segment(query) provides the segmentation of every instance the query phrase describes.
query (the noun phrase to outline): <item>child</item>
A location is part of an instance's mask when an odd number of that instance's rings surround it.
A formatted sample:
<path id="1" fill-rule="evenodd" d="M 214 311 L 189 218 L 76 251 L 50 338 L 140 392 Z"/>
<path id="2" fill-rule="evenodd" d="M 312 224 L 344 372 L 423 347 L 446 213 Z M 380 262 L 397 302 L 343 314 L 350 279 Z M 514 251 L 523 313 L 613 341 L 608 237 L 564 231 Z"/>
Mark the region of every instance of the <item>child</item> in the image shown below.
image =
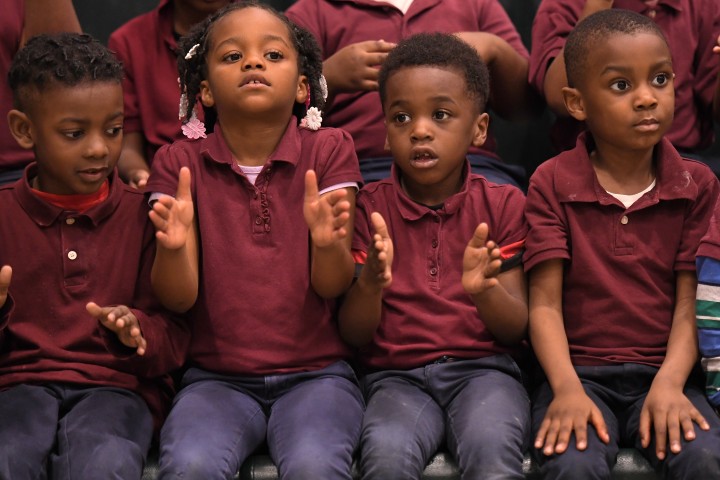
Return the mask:
<path id="1" fill-rule="evenodd" d="M 181 123 L 178 117 L 177 99 L 180 93 L 177 77 L 177 40 L 189 31 L 191 26 L 201 21 L 210 14 L 228 4 L 231 0 L 216 0 L 199 2 L 184 0 L 160 0 L 159 5 L 153 10 L 129 21 L 111 34 L 108 44 L 122 63 L 126 73 L 123 83 L 125 114 L 124 144 L 118 167 L 121 175 L 132 187 L 144 187 L 150 172 L 149 166 L 155 153 L 160 146 L 182 139 Z"/>
<path id="2" fill-rule="evenodd" d="M 676 98 L 674 120 L 667 133 L 667 137 L 680 152 L 697 154 L 713 143 L 713 121 L 720 121 L 720 83 L 718 77 L 720 61 L 713 51 L 720 35 L 720 2 L 712 0 L 543 0 L 537 11 L 532 28 L 532 50 L 530 60 L 530 81 L 546 98 L 548 105 L 558 118 L 552 130 L 553 142 L 560 151 L 574 148 L 577 135 L 583 130 L 583 125 L 571 116 L 565 108 L 562 91 L 567 84 L 562 51 L 569 33 L 578 22 L 592 13 L 611 8 L 631 10 L 645 15 L 656 23 L 667 39 L 672 54 L 675 77 Z"/>
<path id="3" fill-rule="evenodd" d="M 707 378 L 706 393 L 711 404 L 717 411 L 720 407 L 720 313 L 717 309 L 720 305 L 720 232 L 720 201 L 714 211 L 707 234 L 702 240 L 697 253 L 697 270 L 698 282 L 696 306 L 696 313 L 700 351 L 703 358 L 703 365 Z"/>
<path id="4" fill-rule="evenodd" d="M 674 105 L 674 70 L 670 51 L 658 26 L 644 15 L 613 8 L 587 17 L 568 38 L 564 53 L 569 86 L 563 90 L 566 106 L 572 117 L 586 122 L 589 132 L 578 137 L 577 147 L 542 164 L 532 177 L 525 209 L 530 228 L 524 260 L 530 275 L 530 334 L 533 347 L 547 378 L 536 393 L 532 410 L 535 445 L 545 478 L 609 478 L 620 444 L 638 447 L 654 467 L 677 479 L 720 478 L 720 424 L 698 386 L 688 379 L 698 354 L 694 314 L 695 288 L 695 252 L 708 224 L 719 190 L 718 181 L 705 165 L 681 158 L 664 135 L 672 122 Z"/>
<path id="5" fill-rule="evenodd" d="M 71 0 L 8 0 L 2 2 L 2 15 L 0 15 L 0 179 L 0 185 L 13 182 L 20 178 L 25 167 L 33 160 L 32 151 L 21 148 L 14 139 L 6 122 L 7 114 L 13 107 L 12 103 L 13 97 L 9 87 L 5 80 L 13 57 L 29 38 L 38 34 L 63 31 L 80 32 L 80 26 Z"/>
<path id="6" fill-rule="evenodd" d="M 469 45 L 449 34 L 418 34 L 403 41 L 388 55 L 379 75 L 379 87 L 387 128 L 387 142 L 395 161 L 391 178 L 366 186 L 359 195 L 353 250 L 364 267 L 340 308 L 339 325 L 347 340 L 361 347 L 360 357 L 369 374 L 363 379 L 368 402 L 361 440 L 361 466 L 363 478 L 388 479 L 419 478 L 432 455 L 445 442 L 458 461 L 463 479 L 524 478 L 522 467 L 529 425 L 529 402 L 514 355 L 522 352 L 518 345 L 525 336 L 528 315 L 524 274 L 519 262 L 527 228 L 523 219 L 524 196 L 516 187 L 496 185 L 471 172 L 466 153 L 469 145 L 481 146 L 487 135 L 488 114 L 483 112 L 489 95 L 488 71 Z M 399 249 L 392 250 L 390 233 Z"/>
<path id="7" fill-rule="evenodd" d="M 393 160 L 385 146 L 384 118 L 377 92 L 378 67 L 397 42 L 415 33 L 436 32 L 455 33 L 473 46 L 490 71 L 491 83 L 491 96 L 489 103 L 495 112 L 506 118 L 516 118 L 540 105 L 527 82 L 528 53 L 510 19 L 498 0 L 358 0 L 346 1 L 324 0 L 298 0 L 286 11 L 290 19 L 310 30 L 320 42 L 325 57 L 324 68 L 330 92 L 331 106 L 326 117 L 329 125 L 347 130 L 354 139 L 364 180 L 369 181 L 388 178 Z M 488 140 L 482 147 L 472 147 L 469 158 L 473 171 L 495 182 L 527 185 L 523 167 L 503 163 L 495 152 L 494 140 L 490 134 Z"/>
<path id="8" fill-rule="evenodd" d="M 332 318 L 332 300 L 350 286 L 354 269 L 350 249 L 354 193 L 360 178 L 351 138 L 341 130 L 318 128 L 323 100 L 320 51 L 311 35 L 265 5 L 252 2 L 230 4 L 197 26 L 180 42 L 180 76 L 183 91 L 190 100 L 199 93 L 210 132 L 217 116 L 216 129 L 205 137 L 188 101 L 186 129 L 195 131 L 201 138 L 161 148 L 153 163 L 148 191 L 163 193 L 150 212 L 157 229 L 158 249 L 152 283 L 167 307 L 188 313 L 194 323 L 188 371 L 161 435 L 160 456 L 161 478 L 232 478 L 246 457 L 265 441 L 282 478 L 349 479 L 353 451 L 358 440 L 364 404 L 353 371 L 344 360 L 350 355 Z"/>
<path id="9" fill-rule="evenodd" d="M 63 34 L 33 37 L 15 57 L 8 76 L 16 108 L 9 112 L 9 126 L 19 145 L 34 152 L 35 159 L 18 182 L 0 188 L 3 215 L 0 221 L 0 371 L 0 478 L 140 478 L 155 424 L 159 425 L 172 391 L 168 372 L 182 365 L 189 337 L 187 329 L 164 314 L 150 294 L 150 273 L 154 252 L 153 230 L 142 195 L 125 186 L 114 171 L 121 150 L 123 114 L 120 64 L 107 49 L 87 35 Z"/>

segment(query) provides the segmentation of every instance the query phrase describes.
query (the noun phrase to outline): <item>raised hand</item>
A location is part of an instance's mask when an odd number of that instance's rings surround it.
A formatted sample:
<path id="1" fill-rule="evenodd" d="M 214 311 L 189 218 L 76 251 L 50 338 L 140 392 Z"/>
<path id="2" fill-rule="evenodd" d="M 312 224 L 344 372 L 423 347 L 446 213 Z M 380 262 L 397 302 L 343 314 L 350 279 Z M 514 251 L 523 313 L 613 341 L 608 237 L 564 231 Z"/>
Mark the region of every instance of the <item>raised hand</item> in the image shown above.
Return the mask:
<path id="1" fill-rule="evenodd" d="M 487 241 L 488 231 L 488 227 L 486 223 L 481 223 L 476 228 L 472 237 L 466 247 L 463 258 L 463 266 L 462 283 L 465 291 L 472 295 L 482 293 L 494 287 L 498 284 L 497 276 L 500 272 L 501 264 L 501 253 L 499 248 L 495 242 L 491 241 Z"/>
<path id="2" fill-rule="evenodd" d="M 373 212 L 371 215 L 371 221 L 375 232 L 369 246 L 367 258 L 363 272 L 364 275 L 367 270 L 369 277 L 367 282 L 373 282 L 379 288 L 387 288 L 392 282 L 392 272 L 391 267 L 393 259 L 393 244 L 391 239 L 385 221 L 379 212 Z"/>
<path id="3" fill-rule="evenodd" d="M 124 345 L 131 348 L 136 348 L 137 355 L 145 355 L 147 344 L 142 334 L 138 320 L 132 312 L 127 306 L 122 305 L 102 307 L 93 302 L 89 302 L 86 306 L 87 311 L 105 327 L 115 333 L 120 341 Z"/>
<path id="4" fill-rule="evenodd" d="M 164 195 L 155 202 L 149 214 L 151 220 L 156 229 L 156 236 L 158 243 L 167 249 L 174 250 L 183 247 L 186 243 L 189 229 L 193 226 L 194 209 L 191 191 L 191 176 L 188 167 L 182 167 L 179 173 L 178 185 L 175 197 Z"/>
<path id="5" fill-rule="evenodd" d="M 304 217 L 310 231 L 313 245 L 318 248 L 322 248 L 334 245 L 348 235 L 346 226 L 350 217 L 350 202 L 345 199 L 347 193 L 345 189 L 339 189 L 320 196 L 318 188 L 316 175 L 313 170 L 307 170 L 305 177 L 305 193 L 303 209 Z"/>
<path id="6" fill-rule="evenodd" d="M 713 52 L 717 54 L 720 54 L 720 36 L 716 39 L 716 43 L 713 47 Z"/>
<path id="7" fill-rule="evenodd" d="M 7 299 L 9 287 L 11 282 L 12 270 L 10 266 L 6 265 L 0 268 L 0 309 L 4 306 Z"/>
<path id="8" fill-rule="evenodd" d="M 331 93 L 364 91 L 378 90 L 378 79 L 379 67 L 384 61 L 388 53 L 395 47 L 395 43 L 390 43 L 383 40 L 371 40 L 351 44 L 339 50 L 324 62 L 323 71 L 328 83 Z"/>
<path id="9" fill-rule="evenodd" d="M 141 189 L 145 187 L 147 183 L 150 174 L 149 170 L 137 168 L 128 172 L 128 184 L 132 187 L 137 189 Z"/>

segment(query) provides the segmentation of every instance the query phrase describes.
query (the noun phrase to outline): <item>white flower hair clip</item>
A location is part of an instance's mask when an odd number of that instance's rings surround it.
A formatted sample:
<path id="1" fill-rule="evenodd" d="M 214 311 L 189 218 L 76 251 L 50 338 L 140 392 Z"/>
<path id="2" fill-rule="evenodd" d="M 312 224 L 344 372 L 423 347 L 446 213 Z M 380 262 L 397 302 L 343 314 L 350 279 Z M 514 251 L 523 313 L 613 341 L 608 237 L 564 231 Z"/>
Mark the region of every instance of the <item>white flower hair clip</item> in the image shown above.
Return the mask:
<path id="1" fill-rule="evenodd" d="M 188 60 L 192 59 L 197 52 L 197 51 L 200 47 L 200 46 L 199 42 L 198 44 L 195 44 L 187 53 L 184 58 L 186 59 L 184 60 Z"/>
<path id="2" fill-rule="evenodd" d="M 321 74 L 319 78 L 319 84 L 321 91 L 324 102 L 328 97 L 328 87 L 327 82 L 325 77 Z"/>
<path id="3" fill-rule="evenodd" d="M 322 118 L 321 113 L 319 109 L 315 107 L 310 107 L 307 111 L 305 117 L 300 121 L 300 126 L 307 129 L 315 131 L 321 127 L 322 122 Z"/>

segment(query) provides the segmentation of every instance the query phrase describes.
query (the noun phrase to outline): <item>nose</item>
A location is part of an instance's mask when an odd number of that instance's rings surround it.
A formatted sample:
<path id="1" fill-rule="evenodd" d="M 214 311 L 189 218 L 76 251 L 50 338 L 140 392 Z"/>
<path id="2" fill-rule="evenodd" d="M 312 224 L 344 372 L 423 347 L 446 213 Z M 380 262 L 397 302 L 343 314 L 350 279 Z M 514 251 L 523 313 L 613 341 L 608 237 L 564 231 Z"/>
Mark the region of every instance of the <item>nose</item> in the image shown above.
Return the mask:
<path id="1" fill-rule="evenodd" d="M 88 158 L 102 158 L 106 157 L 109 153 L 109 148 L 105 140 L 102 135 L 96 134 L 91 134 L 93 135 L 88 135 L 87 139 L 85 155 Z"/>
<path id="2" fill-rule="evenodd" d="M 652 86 L 647 84 L 639 86 L 636 90 L 636 95 L 634 101 L 634 108 L 638 110 L 642 110 L 656 108 L 658 100 L 654 90 Z"/>
<path id="3" fill-rule="evenodd" d="M 256 69 L 261 69 L 264 67 L 263 56 L 258 53 L 249 53 L 244 57 L 243 62 L 242 68 L 244 71 Z"/>
<path id="4" fill-rule="evenodd" d="M 429 119 L 420 118 L 415 120 L 412 127 L 411 134 L 411 139 L 414 141 L 419 141 L 430 140 L 433 138 L 432 123 Z"/>

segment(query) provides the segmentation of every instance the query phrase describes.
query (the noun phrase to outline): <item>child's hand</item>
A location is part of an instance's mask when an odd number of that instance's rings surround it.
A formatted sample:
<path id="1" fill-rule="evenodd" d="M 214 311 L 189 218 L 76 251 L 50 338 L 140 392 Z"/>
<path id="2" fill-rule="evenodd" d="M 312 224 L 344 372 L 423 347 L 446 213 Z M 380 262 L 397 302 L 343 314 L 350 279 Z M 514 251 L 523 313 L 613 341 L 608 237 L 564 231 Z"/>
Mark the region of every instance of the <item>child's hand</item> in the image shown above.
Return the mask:
<path id="1" fill-rule="evenodd" d="M 147 347 L 146 341 L 143 337 L 137 318 L 127 306 L 122 305 L 105 307 L 101 307 L 93 302 L 89 302 L 86 306 L 87 311 L 94 317 L 101 322 L 103 326 L 116 333 L 120 341 L 126 346 L 132 348 L 136 348 L 137 355 L 144 355 Z"/>
<path id="2" fill-rule="evenodd" d="M 193 202 L 191 192 L 191 182 L 190 171 L 186 166 L 180 169 L 177 191 L 175 197 L 164 195 L 153 204 L 149 216 L 156 229 L 157 242 L 167 249 L 172 250 L 179 249 L 185 245 L 189 229 L 192 227 L 194 212 Z"/>
<path id="3" fill-rule="evenodd" d="M 4 306 L 7 299 L 9 287 L 11 282 L 12 270 L 10 266 L 6 265 L 0 268 L 0 309 Z"/>
<path id="4" fill-rule="evenodd" d="M 533 446 L 538 449 L 542 448 L 544 455 L 549 456 L 566 452 L 571 436 L 574 430 L 576 441 L 576 448 L 581 451 L 587 447 L 588 423 L 594 426 L 601 441 L 609 444 L 609 435 L 601 412 L 595 404 L 582 389 L 556 393 L 548 408 Z"/>
<path id="5" fill-rule="evenodd" d="M 127 175 L 128 179 L 128 184 L 132 187 L 138 189 L 144 188 L 146 186 L 150 173 L 148 170 L 139 168 L 129 171 Z"/>
<path id="6" fill-rule="evenodd" d="M 465 250 L 463 260 L 463 268 L 462 283 L 465 291 L 472 295 L 482 293 L 497 285 L 498 283 L 497 275 L 499 274 L 501 266 L 501 252 L 497 245 L 492 241 L 487 241 L 488 231 L 488 227 L 486 223 L 480 223 L 476 229 Z"/>
<path id="7" fill-rule="evenodd" d="M 319 197 L 316 175 L 313 170 L 307 170 L 305 177 L 305 193 L 303 211 L 305 220 L 310 231 L 313 245 L 321 248 L 330 246 L 346 237 L 348 233 L 345 227 L 350 217 L 350 202 L 344 199 L 347 194 L 346 189 L 338 189 Z"/>
<path id="8" fill-rule="evenodd" d="M 587 0 L 579 18 L 578 22 L 588 16 L 599 11 L 606 10 L 612 8 L 614 1 L 612 0 Z"/>
<path id="9" fill-rule="evenodd" d="M 393 245 L 385 221 L 379 212 L 372 212 L 371 219 L 375 233 L 369 247 L 366 263 L 363 272 L 367 271 L 370 275 L 370 281 L 373 281 L 380 288 L 387 288 L 392 282 L 392 274 L 391 267 L 393 259 Z"/>
<path id="10" fill-rule="evenodd" d="M 668 440 L 670 447 L 670 451 L 677 455 L 681 450 L 681 429 L 684 434 L 684 439 L 689 442 L 696 437 L 693 422 L 697 423 L 702 430 L 709 430 L 710 426 L 702 415 L 682 392 L 682 387 L 678 388 L 661 381 L 656 378 L 650 389 L 643 405 L 640 417 L 639 430 L 642 446 L 647 448 L 651 441 L 651 428 L 655 431 L 656 452 L 657 458 L 661 460 L 665 459 Z"/>
<path id="11" fill-rule="evenodd" d="M 716 45 L 713 48 L 713 52 L 717 54 L 720 54 L 720 36 L 719 36 L 716 41 Z"/>
<path id="12" fill-rule="evenodd" d="M 378 89 L 378 79 L 379 67 L 384 61 L 388 53 L 395 47 L 395 43 L 390 43 L 383 40 L 371 40 L 351 44 L 339 50 L 324 62 L 323 72 L 326 77 L 329 87 L 334 93 L 343 92 L 370 91 Z"/>

